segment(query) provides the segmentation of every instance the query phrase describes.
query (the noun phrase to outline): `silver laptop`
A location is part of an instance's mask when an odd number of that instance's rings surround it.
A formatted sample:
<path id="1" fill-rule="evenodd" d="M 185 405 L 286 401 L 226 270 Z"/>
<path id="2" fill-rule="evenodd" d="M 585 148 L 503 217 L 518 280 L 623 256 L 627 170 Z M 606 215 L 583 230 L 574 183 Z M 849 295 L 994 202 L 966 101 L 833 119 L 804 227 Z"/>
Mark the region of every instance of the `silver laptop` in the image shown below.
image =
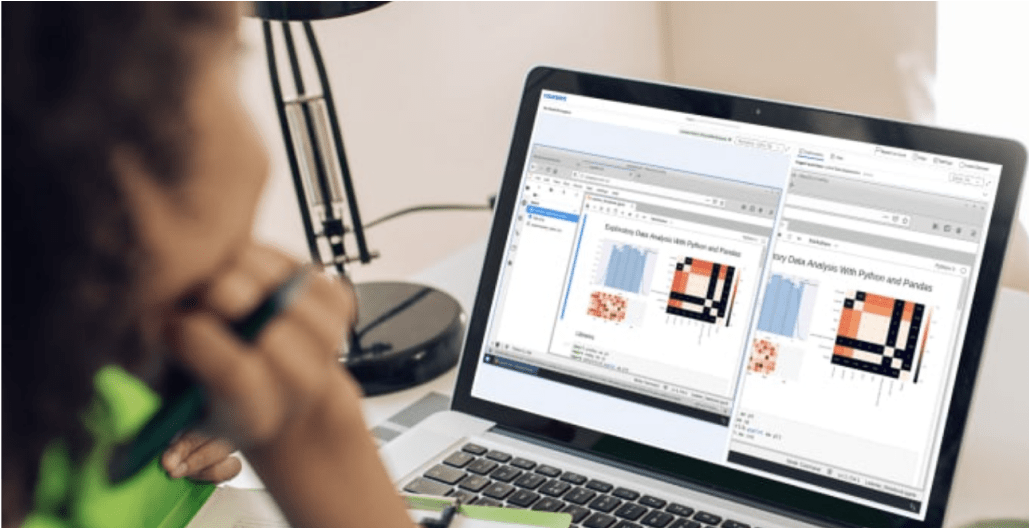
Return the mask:
<path id="1" fill-rule="evenodd" d="M 455 496 L 474 503 L 569 512 L 575 526 L 594 528 L 655 528 L 830 526 L 941 527 L 1024 167 L 1025 150 L 1011 141 L 724 94 L 540 67 L 527 78 L 451 409 L 434 416 L 383 448 L 399 487 L 407 492 Z"/>

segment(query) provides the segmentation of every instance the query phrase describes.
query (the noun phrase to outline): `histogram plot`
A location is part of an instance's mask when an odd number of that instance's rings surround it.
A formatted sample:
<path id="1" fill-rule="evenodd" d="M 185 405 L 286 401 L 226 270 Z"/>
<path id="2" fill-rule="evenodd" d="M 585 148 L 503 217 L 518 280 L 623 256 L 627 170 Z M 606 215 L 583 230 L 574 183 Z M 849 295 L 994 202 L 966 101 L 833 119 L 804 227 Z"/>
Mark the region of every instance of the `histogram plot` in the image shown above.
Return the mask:
<path id="1" fill-rule="evenodd" d="M 808 336 L 818 290 L 818 283 L 805 279 L 800 279 L 779 274 L 773 274 L 769 280 L 760 312 L 757 326 L 759 330 L 785 337 L 806 340 Z"/>
<path id="2" fill-rule="evenodd" d="M 739 275 L 735 267 L 694 258 L 688 257 L 676 263 L 671 289 L 665 311 L 669 314 L 719 326 L 729 326 L 732 309 L 734 303 Z"/>
<path id="3" fill-rule="evenodd" d="M 653 275 L 657 252 L 653 250 L 629 244 L 618 243 L 605 239 L 600 245 L 598 263 L 595 269 L 594 283 L 633 294 L 643 295 L 649 291 L 651 279 Z"/>

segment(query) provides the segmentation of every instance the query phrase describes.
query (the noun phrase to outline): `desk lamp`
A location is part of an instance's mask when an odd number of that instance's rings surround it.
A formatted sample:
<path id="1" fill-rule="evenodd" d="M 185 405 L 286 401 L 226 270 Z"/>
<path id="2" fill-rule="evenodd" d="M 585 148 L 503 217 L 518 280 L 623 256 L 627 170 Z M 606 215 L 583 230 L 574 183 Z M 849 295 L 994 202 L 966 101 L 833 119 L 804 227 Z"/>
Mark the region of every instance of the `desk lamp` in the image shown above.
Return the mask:
<path id="1" fill-rule="evenodd" d="M 313 263 L 347 280 L 346 265 L 356 262 L 366 264 L 378 256 L 378 252 L 369 251 L 343 143 L 334 102 L 324 63 L 312 26 L 312 21 L 353 15 L 381 6 L 387 2 L 253 2 L 252 14 L 261 19 L 272 87 L 294 186 Z M 460 352 L 464 316 L 458 303 L 449 295 L 431 287 L 401 282 L 356 283 L 359 319 L 351 336 L 348 353 L 341 353 L 340 360 L 361 384 L 366 396 L 381 394 L 403 389 L 434 378 L 455 365 Z M 310 56 L 317 72 L 317 88 L 313 91 L 305 83 L 291 29 L 292 24 L 301 24 Z M 294 88 L 292 96 L 284 96 L 277 63 L 273 28 L 280 28 Z M 347 254 L 347 236 L 353 234 L 357 255 Z M 345 224 L 345 213 L 349 213 L 350 227 Z"/>

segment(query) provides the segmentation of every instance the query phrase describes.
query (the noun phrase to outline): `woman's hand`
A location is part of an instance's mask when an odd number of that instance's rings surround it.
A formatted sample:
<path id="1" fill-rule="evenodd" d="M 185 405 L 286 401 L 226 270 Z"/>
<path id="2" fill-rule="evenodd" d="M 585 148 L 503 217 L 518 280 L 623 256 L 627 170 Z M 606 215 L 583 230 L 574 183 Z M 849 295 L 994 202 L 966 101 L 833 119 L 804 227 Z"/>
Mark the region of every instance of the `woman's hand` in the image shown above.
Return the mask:
<path id="1" fill-rule="evenodd" d="M 258 446 L 275 440 L 297 420 L 312 412 L 341 380 L 350 380 L 342 374 L 338 361 L 338 351 L 356 318 L 356 300 L 353 291 L 319 273 L 310 272 L 291 304 L 263 328 L 252 342 L 245 342 L 230 328 L 230 322 L 243 320 L 289 277 L 299 270 L 299 264 L 279 251 L 253 244 L 242 252 L 237 262 L 213 279 L 201 293 L 198 308 L 184 314 L 173 323 L 171 330 L 173 349 L 178 358 L 203 384 L 211 401 L 211 421 L 205 425 L 213 435 L 224 435 L 243 448 Z M 356 401 L 360 393 L 354 390 L 350 396 Z"/>
<path id="2" fill-rule="evenodd" d="M 234 478 L 242 470 L 242 462 L 237 458 L 230 455 L 236 450 L 228 440 L 220 438 L 212 438 L 196 431 L 190 431 L 173 443 L 163 454 L 161 461 L 164 468 L 172 478 L 187 478 L 215 483 L 220 483 Z"/>
<path id="3" fill-rule="evenodd" d="M 313 528 L 411 528 L 412 523 L 383 465 L 361 414 L 359 387 L 338 363 L 338 351 L 356 320 L 356 296 L 349 286 L 313 272 L 288 308 L 268 323 L 252 342 L 244 341 L 230 329 L 230 322 L 241 321 L 300 267 L 295 261 L 274 250 L 255 245 L 243 252 L 237 263 L 214 279 L 201 295 L 200 308 L 181 317 L 172 327 L 173 351 L 202 384 L 211 403 L 211 434 L 226 436 L 238 445 L 292 525 Z"/>

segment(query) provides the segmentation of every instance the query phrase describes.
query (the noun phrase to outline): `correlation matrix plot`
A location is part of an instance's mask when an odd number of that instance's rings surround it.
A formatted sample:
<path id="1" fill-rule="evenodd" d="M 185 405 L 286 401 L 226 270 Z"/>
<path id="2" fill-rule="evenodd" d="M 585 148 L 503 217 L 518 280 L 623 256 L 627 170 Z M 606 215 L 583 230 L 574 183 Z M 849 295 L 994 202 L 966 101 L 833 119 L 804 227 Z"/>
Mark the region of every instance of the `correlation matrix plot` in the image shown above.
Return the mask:
<path id="1" fill-rule="evenodd" d="M 704 339 L 720 328 L 730 326 L 736 296 L 739 274 L 736 267 L 692 257 L 685 257 L 676 261 L 665 311 L 668 315 L 666 322 L 674 326 L 690 325 L 697 327 L 698 344 L 703 344 Z"/>
<path id="2" fill-rule="evenodd" d="M 890 395 L 895 390 L 903 390 L 903 385 L 893 385 L 902 382 L 918 383 L 922 361 L 925 352 L 932 311 L 923 304 L 869 292 L 853 290 L 846 293 L 839 305 L 838 325 L 831 360 L 832 364 L 840 368 L 840 372 L 832 374 L 843 379 L 854 371 L 871 374 L 869 380 L 880 385 L 875 405 L 879 405 L 885 391 Z"/>
<path id="3" fill-rule="evenodd" d="M 818 283 L 809 279 L 796 278 L 781 274 L 773 274 L 769 280 L 758 321 L 758 330 L 785 337 L 803 340 L 808 338 L 811 321 L 817 299 Z"/>

